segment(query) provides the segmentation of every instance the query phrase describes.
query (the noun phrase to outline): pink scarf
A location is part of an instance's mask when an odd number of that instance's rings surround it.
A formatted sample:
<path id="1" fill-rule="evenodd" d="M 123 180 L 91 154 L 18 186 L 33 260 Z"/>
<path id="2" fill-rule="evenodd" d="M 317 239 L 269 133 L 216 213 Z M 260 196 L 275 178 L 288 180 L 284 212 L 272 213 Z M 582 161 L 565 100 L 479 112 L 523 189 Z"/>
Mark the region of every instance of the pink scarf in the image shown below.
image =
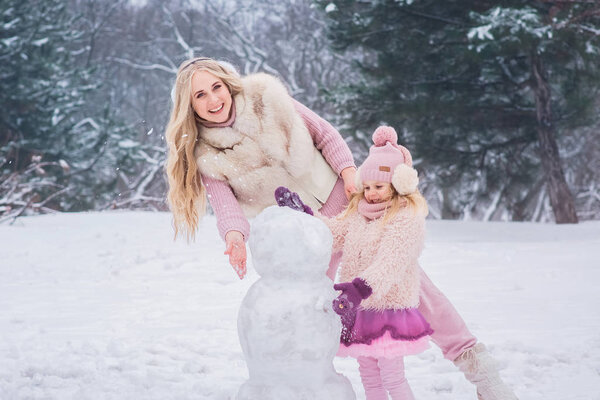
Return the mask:
<path id="1" fill-rule="evenodd" d="M 358 212 L 365 217 L 370 220 L 379 218 L 383 216 L 389 206 L 390 206 L 391 200 L 386 202 L 370 204 L 364 199 L 360 199 L 358 206 Z"/>

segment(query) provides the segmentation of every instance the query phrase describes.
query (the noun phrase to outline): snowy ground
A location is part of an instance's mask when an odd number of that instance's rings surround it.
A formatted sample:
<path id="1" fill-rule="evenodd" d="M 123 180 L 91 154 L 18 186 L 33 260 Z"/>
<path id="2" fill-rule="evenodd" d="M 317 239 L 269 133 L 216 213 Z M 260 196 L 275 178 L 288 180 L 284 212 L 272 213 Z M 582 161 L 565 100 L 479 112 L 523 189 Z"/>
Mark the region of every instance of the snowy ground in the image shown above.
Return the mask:
<path id="1" fill-rule="evenodd" d="M 212 217 L 204 219 L 196 243 L 173 242 L 168 213 L 115 212 L 53 215 L 23 218 L 12 225 L 0 225 L 0 400 L 27 399 L 234 399 L 239 386 L 247 379 L 247 371 L 237 336 L 236 311 L 247 289 L 258 278 L 251 265 L 248 277 L 242 282 L 228 265 Z M 521 400 L 600 400 L 600 264 L 600 221 L 566 226 L 519 223 L 493 223 L 428 221 L 427 247 L 421 259 L 422 266 L 458 308 L 472 330 L 501 362 L 503 378 L 513 387 Z M 417 399 L 475 400 L 473 389 L 433 345 L 426 353 L 407 358 L 407 374 Z M 351 379 L 359 399 L 364 399 L 356 364 L 352 359 L 335 359 L 336 368 Z"/>

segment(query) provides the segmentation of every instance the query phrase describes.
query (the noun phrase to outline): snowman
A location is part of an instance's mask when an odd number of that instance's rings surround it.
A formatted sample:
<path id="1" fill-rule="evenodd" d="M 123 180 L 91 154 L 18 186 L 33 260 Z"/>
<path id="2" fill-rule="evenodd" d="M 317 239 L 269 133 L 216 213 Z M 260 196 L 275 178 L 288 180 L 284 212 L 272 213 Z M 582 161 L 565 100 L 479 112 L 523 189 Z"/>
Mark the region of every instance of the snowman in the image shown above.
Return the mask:
<path id="1" fill-rule="evenodd" d="M 249 242 L 253 265 L 260 277 L 250 288 L 242 302 L 238 317 L 238 334 L 249 372 L 249 378 L 239 389 L 237 400 L 292 400 L 296 399 L 317 400 L 349 400 L 356 398 L 349 380 L 336 372 L 333 366 L 333 360 L 339 345 L 341 322 L 332 309 L 332 302 L 336 295 L 331 282 L 325 275 L 331 254 L 332 236 L 325 224 L 315 217 L 284 207 L 273 206 L 266 209 L 254 219 Z"/>

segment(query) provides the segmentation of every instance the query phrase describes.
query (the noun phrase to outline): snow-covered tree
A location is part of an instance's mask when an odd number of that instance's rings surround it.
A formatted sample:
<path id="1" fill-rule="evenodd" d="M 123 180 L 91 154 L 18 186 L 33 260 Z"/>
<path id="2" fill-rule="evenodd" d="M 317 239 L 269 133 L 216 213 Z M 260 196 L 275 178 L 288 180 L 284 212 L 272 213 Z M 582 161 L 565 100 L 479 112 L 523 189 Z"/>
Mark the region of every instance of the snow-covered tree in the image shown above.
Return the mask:
<path id="1" fill-rule="evenodd" d="M 58 210 L 71 211 L 90 209 L 107 202 L 107 189 L 116 186 L 118 174 L 110 160 L 118 158 L 120 163 L 128 158 L 127 150 L 111 145 L 122 141 L 120 135 L 128 129 L 115 120 L 108 105 L 101 101 L 93 101 L 93 94 L 98 91 L 102 83 L 96 75 L 101 68 L 79 59 L 90 51 L 89 36 L 77 28 L 78 19 L 63 0 L 25 1 L 7 0 L 0 4 L 1 31 L 0 44 L 0 189 L 0 211 L 5 218 L 31 212 Z"/>
<path id="2" fill-rule="evenodd" d="M 4 213 L 27 207 L 52 197 L 52 203 L 58 202 L 61 196 L 52 196 L 60 192 L 63 196 L 67 190 L 68 168 L 56 168 L 56 173 L 46 174 L 46 168 L 60 162 L 67 166 L 66 159 L 72 159 L 71 151 L 81 155 L 89 145 L 82 148 L 73 147 L 75 138 L 71 135 L 73 114 L 81 104 L 84 92 L 88 89 L 85 83 L 89 71 L 74 68 L 71 63 L 71 55 L 67 47 L 68 43 L 77 38 L 78 33 L 69 29 L 72 19 L 65 10 L 65 5 L 59 1 L 25 1 L 7 0 L 0 4 L 1 31 L 0 48 L 0 133 L 2 180 L 3 192 L 0 196 Z M 5 186 L 12 182 L 10 190 Z"/>
<path id="3" fill-rule="evenodd" d="M 361 80 L 347 85 L 338 92 L 340 102 L 353 110 L 353 127 L 359 133 L 371 131 L 378 123 L 389 123 L 402 130 L 402 138 L 412 149 L 426 179 L 424 188 L 440 217 L 529 220 L 553 219 L 546 211 L 551 208 L 555 222 L 577 222 L 573 198 L 568 187 L 558 149 L 561 138 L 572 134 L 577 127 L 593 125 L 595 99 L 599 87 L 600 23 L 598 5 L 588 1 L 496 2 L 480 1 L 386 0 L 376 1 L 340 0 L 319 2 L 330 19 L 330 35 L 338 50 L 347 51 L 363 74 Z"/>

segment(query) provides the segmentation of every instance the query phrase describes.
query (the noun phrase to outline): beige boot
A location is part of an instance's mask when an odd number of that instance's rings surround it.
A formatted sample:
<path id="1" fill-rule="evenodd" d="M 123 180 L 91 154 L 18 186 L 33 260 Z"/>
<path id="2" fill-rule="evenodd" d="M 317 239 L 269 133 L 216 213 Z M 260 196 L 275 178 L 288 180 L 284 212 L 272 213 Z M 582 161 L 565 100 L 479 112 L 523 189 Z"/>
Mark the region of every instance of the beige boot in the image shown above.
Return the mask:
<path id="1" fill-rule="evenodd" d="M 514 393 L 502 380 L 498 372 L 495 360 L 490 354 L 482 343 L 478 343 L 463 352 L 454 362 L 457 367 L 462 371 L 467 379 L 477 387 L 478 400 L 518 400 Z"/>

